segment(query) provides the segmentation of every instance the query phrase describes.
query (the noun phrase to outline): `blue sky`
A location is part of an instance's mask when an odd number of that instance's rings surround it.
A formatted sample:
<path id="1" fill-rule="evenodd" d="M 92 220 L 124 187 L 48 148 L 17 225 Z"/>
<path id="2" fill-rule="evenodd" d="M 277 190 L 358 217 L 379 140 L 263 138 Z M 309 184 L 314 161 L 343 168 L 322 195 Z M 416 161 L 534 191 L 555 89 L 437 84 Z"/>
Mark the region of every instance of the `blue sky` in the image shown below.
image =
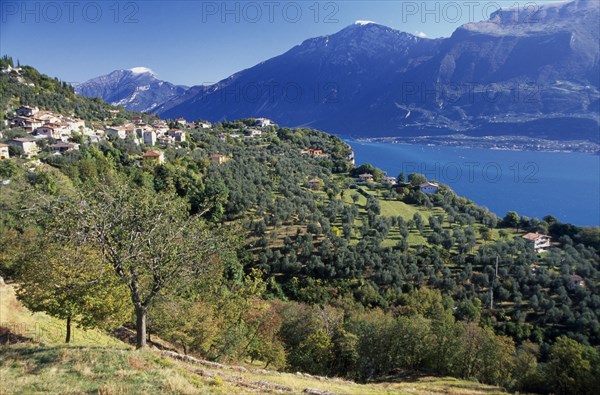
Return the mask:
<path id="1" fill-rule="evenodd" d="M 284 52 L 308 38 L 334 33 L 358 20 L 369 20 L 407 32 L 432 38 L 449 36 L 456 28 L 464 23 L 486 19 L 499 6 L 506 6 L 540 4 L 548 1 L 439 1 L 390 0 L 386 1 L 278 1 L 274 0 L 256 1 L 33 1 L 28 2 L 0 0 L 0 52 L 38 68 L 42 72 L 69 82 L 76 83 L 119 69 L 127 69 L 138 66 L 152 68 L 159 78 L 178 84 L 192 85 L 216 82 L 236 72 Z"/>

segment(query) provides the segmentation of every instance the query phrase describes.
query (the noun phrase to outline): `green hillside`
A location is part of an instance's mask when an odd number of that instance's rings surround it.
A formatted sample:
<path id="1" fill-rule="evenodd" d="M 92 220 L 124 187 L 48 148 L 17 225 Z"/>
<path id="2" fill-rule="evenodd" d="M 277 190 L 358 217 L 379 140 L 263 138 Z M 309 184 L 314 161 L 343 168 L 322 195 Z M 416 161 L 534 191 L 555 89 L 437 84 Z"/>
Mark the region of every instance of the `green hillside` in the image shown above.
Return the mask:
<path id="1" fill-rule="evenodd" d="M 339 138 L 317 130 L 271 125 L 260 128 L 253 118 L 207 124 L 203 122 L 158 122 L 150 115 L 128 113 L 102 103 L 74 97 L 71 88 L 24 66 L 20 75 L 1 75 L 0 103 L 6 107 L 7 124 L 0 124 L 0 143 L 16 143 L 12 138 L 29 134 L 11 123 L 18 105 L 38 105 L 43 112 L 66 112 L 85 119 L 89 134 L 68 137 L 78 147 L 60 152 L 38 137 L 39 151 L 29 156 L 10 145 L 11 158 L 0 162 L 0 274 L 20 285 L 17 298 L 32 311 L 45 312 L 66 327 L 110 331 L 122 325 L 137 329 L 137 347 L 144 348 L 148 332 L 174 344 L 179 350 L 215 362 L 230 364 L 244 363 L 282 372 L 338 377 L 366 384 L 404 374 L 460 378 L 517 391 L 577 393 L 595 393 L 600 375 L 600 230 L 561 223 L 553 217 L 527 218 L 511 212 L 502 218 L 442 185 L 429 195 L 421 191 L 422 175 L 411 174 L 387 181 L 382 171 L 370 165 L 350 163 L 351 148 Z M 528 232 L 551 236 L 549 250 L 540 253 L 522 236 Z M 146 129 L 163 137 L 145 145 L 139 136 Z M 129 127 L 111 134 L 102 132 L 120 125 Z"/>

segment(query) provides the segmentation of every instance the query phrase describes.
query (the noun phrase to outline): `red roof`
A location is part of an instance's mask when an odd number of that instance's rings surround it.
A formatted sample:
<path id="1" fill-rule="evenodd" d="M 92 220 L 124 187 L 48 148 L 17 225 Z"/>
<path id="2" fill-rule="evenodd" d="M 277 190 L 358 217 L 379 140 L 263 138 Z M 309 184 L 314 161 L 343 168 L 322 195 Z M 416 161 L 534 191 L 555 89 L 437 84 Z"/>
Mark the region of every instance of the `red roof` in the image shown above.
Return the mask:
<path id="1" fill-rule="evenodd" d="M 143 157 L 158 157 L 162 155 L 162 152 L 154 151 L 148 151 L 150 152 L 145 152 L 143 155 Z"/>

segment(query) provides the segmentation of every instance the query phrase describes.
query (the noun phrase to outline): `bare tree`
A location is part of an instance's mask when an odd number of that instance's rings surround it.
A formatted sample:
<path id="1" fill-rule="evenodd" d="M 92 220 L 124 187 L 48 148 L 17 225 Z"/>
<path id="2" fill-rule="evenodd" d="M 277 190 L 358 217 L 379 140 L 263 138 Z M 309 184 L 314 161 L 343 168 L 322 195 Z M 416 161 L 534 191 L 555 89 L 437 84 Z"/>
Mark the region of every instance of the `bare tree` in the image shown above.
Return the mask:
<path id="1" fill-rule="evenodd" d="M 61 219 L 59 229 L 53 230 L 62 237 L 71 238 L 96 246 L 121 280 L 128 286 L 136 317 L 136 348 L 146 347 L 146 320 L 149 307 L 156 296 L 165 288 L 176 287 L 186 281 L 201 276 L 220 275 L 219 253 L 225 250 L 226 238 L 223 233 L 215 229 L 209 229 L 200 215 L 189 216 L 188 202 L 172 193 L 158 193 L 144 188 L 132 187 L 122 180 L 112 180 L 92 186 L 75 198 L 53 203 L 51 214 Z"/>

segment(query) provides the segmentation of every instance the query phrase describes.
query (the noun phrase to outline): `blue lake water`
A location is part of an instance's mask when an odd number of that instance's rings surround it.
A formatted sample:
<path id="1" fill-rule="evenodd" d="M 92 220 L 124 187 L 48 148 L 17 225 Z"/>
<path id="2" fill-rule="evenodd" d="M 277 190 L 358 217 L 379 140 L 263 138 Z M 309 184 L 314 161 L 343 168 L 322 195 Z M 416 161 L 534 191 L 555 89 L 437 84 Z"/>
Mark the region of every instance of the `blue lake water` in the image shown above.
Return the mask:
<path id="1" fill-rule="evenodd" d="M 357 165 L 369 163 L 384 170 L 391 176 L 396 176 L 402 171 L 407 175 L 411 173 L 423 173 L 430 179 L 449 185 L 456 193 L 472 200 L 478 205 L 487 207 L 502 218 L 508 211 L 515 211 L 520 215 L 541 218 L 549 213 L 561 221 L 582 226 L 600 226 L 600 156 L 591 154 L 571 153 L 493 150 L 474 148 L 381 143 L 366 143 L 347 140 L 354 150 Z"/>

